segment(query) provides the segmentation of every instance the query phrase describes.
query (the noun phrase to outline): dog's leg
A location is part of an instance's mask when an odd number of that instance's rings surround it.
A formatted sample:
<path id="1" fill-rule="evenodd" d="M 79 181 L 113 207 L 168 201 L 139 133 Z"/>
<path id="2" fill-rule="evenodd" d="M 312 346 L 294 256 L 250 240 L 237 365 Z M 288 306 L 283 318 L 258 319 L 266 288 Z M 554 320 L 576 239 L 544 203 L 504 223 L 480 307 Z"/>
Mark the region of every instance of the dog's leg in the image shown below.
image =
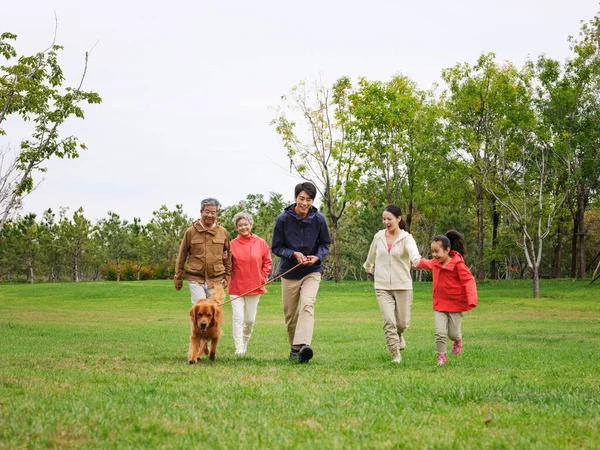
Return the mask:
<path id="1" fill-rule="evenodd" d="M 219 339 L 219 336 L 218 336 L 214 338 L 213 338 L 211 342 L 210 354 L 209 356 L 210 360 L 214 361 L 216 357 L 217 347 Z"/>
<path id="2" fill-rule="evenodd" d="M 206 339 L 201 339 L 200 342 L 197 356 L 197 360 L 200 361 L 203 357 L 204 354 L 208 354 L 207 347 L 207 343 Z"/>
<path id="3" fill-rule="evenodd" d="M 194 364 L 197 360 L 198 351 L 199 343 L 197 338 L 193 335 L 191 335 L 190 338 L 190 342 L 188 356 L 188 363 L 190 364 Z"/>

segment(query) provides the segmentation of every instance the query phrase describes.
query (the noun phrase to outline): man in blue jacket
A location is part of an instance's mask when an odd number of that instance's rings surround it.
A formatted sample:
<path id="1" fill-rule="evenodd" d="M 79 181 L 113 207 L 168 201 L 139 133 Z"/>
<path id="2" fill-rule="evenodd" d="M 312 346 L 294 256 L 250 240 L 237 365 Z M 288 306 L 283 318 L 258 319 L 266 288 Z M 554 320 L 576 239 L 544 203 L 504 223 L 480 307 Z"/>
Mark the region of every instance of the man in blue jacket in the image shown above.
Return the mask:
<path id="1" fill-rule="evenodd" d="M 320 283 L 323 260 L 328 252 L 331 241 L 325 217 L 313 204 L 317 191 L 315 185 L 308 181 L 295 186 L 295 203 L 286 208 L 276 219 L 272 242 L 272 252 L 281 258 L 279 274 L 284 273 L 299 263 L 302 264 L 282 278 L 282 296 L 285 322 L 291 348 L 290 359 L 302 363 L 308 362 L 313 356 L 311 345 L 314 326 L 314 306 Z"/>

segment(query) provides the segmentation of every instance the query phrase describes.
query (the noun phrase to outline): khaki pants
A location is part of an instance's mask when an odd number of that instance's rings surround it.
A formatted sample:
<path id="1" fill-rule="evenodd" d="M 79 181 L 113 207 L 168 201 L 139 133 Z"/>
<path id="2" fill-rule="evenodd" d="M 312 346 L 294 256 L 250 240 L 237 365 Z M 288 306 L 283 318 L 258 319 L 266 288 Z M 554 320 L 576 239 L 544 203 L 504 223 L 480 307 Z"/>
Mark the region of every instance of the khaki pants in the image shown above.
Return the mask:
<path id="1" fill-rule="evenodd" d="M 321 279 L 321 273 L 310 273 L 301 279 L 282 279 L 282 299 L 285 323 L 287 330 L 289 343 L 293 347 L 298 348 L 302 345 L 311 345 L 314 326 L 314 307 Z"/>
<path id="2" fill-rule="evenodd" d="M 376 295 L 383 320 L 383 328 L 389 351 L 392 352 L 399 346 L 402 334 L 409 326 L 413 296 L 413 290 L 388 290 L 376 289 Z"/>
<path id="3" fill-rule="evenodd" d="M 232 311 L 232 331 L 235 348 L 236 353 L 246 353 L 247 345 L 251 337 L 253 330 L 257 313 L 257 307 L 260 299 L 260 295 L 248 295 L 243 297 L 239 297 L 231 301 Z"/>
<path id="4" fill-rule="evenodd" d="M 434 311 L 435 323 L 435 335 L 436 349 L 437 353 L 446 354 L 447 352 L 446 338 L 449 337 L 451 340 L 456 342 L 462 340 L 461 328 L 463 313 L 459 312 L 446 312 Z"/>

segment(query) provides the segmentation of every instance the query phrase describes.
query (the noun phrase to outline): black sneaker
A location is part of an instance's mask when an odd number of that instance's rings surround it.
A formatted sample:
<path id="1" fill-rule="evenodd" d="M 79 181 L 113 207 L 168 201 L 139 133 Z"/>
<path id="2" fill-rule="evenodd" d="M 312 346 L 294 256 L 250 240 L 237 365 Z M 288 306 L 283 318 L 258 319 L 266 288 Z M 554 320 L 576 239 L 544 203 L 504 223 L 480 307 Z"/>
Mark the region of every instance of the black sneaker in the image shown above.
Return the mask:
<path id="1" fill-rule="evenodd" d="M 299 363 L 307 363 L 313 356 L 313 352 L 312 348 L 308 345 L 303 345 L 299 351 L 298 353 L 299 357 L 298 359 Z"/>
<path id="2" fill-rule="evenodd" d="M 292 361 L 298 362 L 299 360 L 299 350 L 296 350 L 292 349 L 289 356 L 289 359 Z"/>

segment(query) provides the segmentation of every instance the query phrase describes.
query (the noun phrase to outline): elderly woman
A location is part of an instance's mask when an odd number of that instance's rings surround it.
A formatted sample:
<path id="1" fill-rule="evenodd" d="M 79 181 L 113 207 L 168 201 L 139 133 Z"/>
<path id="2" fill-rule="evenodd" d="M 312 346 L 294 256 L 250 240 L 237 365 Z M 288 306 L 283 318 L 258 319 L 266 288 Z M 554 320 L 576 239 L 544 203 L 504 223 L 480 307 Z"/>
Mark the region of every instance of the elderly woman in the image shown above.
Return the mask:
<path id="1" fill-rule="evenodd" d="M 265 240 L 252 233 L 253 220 L 251 215 L 246 212 L 240 212 L 234 216 L 233 221 L 238 233 L 237 237 L 231 241 L 231 251 L 233 259 L 231 277 L 228 290 L 231 297 L 235 299 L 231 302 L 233 315 L 233 337 L 236 355 L 244 355 L 253 330 L 260 296 L 266 292 L 264 285 L 270 272 L 272 265 L 271 253 L 268 245 Z"/>

